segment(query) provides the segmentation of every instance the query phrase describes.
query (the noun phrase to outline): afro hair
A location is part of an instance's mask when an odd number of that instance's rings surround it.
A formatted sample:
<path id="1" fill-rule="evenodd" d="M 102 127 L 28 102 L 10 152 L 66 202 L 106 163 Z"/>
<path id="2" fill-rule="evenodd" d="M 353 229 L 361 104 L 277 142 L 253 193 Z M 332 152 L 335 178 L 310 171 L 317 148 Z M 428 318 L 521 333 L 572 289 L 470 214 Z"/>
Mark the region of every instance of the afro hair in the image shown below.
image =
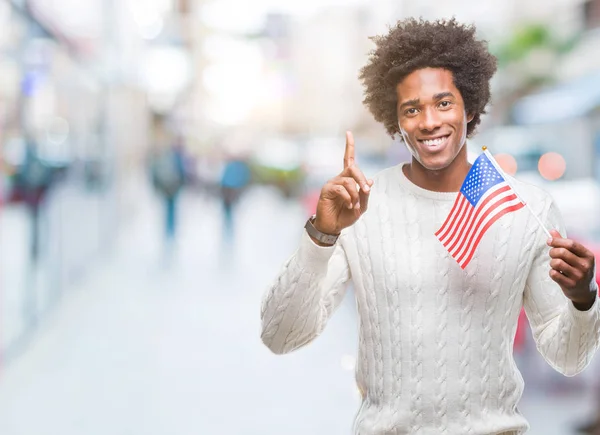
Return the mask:
<path id="1" fill-rule="evenodd" d="M 406 76 L 416 70 L 429 67 L 446 69 L 452 72 L 455 86 L 460 92 L 465 104 L 466 114 L 474 116 L 467 126 L 467 137 L 472 136 L 490 99 L 490 81 L 497 68 L 496 58 L 488 51 L 487 42 L 475 38 L 476 27 L 458 23 L 454 18 L 449 20 L 427 21 L 410 18 L 399 22 L 384 36 L 376 36 L 372 38 L 377 47 L 371 51 L 368 62 L 361 70 L 359 75 L 364 87 L 364 103 L 377 121 L 382 123 L 389 134 L 393 137 L 399 132 L 397 112 L 397 100 L 396 87 Z"/>

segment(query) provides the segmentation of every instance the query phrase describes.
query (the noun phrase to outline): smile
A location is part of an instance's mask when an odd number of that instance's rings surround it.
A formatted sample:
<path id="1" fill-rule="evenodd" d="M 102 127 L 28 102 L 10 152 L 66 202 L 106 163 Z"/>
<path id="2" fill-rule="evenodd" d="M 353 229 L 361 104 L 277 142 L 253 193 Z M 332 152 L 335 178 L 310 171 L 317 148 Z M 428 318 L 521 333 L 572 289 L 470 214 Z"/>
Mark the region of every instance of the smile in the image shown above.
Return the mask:
<path id="1" fill-rule="evenodd" d="M 445 136 L 440 136 L 435 138 L 429 139 L 421 139 L 418 141 L 428 147 L 438 148 L 445 144 L 447 140 L 450 135 L 443 135 Z"/>

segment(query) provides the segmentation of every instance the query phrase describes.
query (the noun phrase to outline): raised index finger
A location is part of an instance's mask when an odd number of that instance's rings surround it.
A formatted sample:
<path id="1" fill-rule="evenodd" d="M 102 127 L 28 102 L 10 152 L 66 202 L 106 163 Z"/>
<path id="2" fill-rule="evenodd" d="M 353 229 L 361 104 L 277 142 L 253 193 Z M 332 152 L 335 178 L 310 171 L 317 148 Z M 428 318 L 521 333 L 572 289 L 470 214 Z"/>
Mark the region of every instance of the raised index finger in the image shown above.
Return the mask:
<path id="1" fill-rule="evenodd" d="M 344 159 L 344 169 L 354 165 L 355 161 L 354 140 L 352 133 L 348 130 L 346 133 L 346 143 Z"/>

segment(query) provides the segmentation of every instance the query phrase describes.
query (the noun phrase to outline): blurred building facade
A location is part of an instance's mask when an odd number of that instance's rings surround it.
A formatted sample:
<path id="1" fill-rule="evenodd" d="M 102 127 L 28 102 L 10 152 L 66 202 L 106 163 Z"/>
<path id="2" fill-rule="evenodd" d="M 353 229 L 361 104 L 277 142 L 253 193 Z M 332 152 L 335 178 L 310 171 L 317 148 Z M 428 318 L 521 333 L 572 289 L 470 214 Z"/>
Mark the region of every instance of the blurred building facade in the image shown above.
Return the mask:
<path id="1" fill-rule="evenodd" d="M 121 221 L 135 212 L 136 185 L 142 151 L 148 140 L 148 114 L 147 89 L 139 85 L 139 64 L 143 43 L 125 3 L 100 1 L 87 2 L 1 1 L 0 18 L 4 30 L 0 44 L 0 96 L 2 111 L 0 117 L 3 165 L 2 190 L 2 281 L 0 326 L 1 330 L 0 350 L 7 360 L 20 351 L 23 343 L 44 317 L 62 298 L 65 291 L 86 273 L 109 247 Z"/>

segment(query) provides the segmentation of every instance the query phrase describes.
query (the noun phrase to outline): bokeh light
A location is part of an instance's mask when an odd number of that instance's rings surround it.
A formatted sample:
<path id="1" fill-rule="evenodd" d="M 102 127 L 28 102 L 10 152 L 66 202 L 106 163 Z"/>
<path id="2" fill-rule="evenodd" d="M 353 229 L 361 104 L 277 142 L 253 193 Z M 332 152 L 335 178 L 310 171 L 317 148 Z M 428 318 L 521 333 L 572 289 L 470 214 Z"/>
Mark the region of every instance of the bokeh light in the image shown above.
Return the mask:
<path id="1" fill-rule="evenodd" d="M 564 175 L 566 168 L 566 162 L 562 155 L 555 152 L 549 152 L 541 156 L 538 163 L 538 169 L 542 177 L 548 180 L 552 181 L 556 180 L 560 178 Z"/>
<path id="2" fill-rule="evenodd" d="M 517 171 L 518 167 L 516 160 L 512 155 L 503 153 L 501 153 L 494 156 L 498 164 L 502 169 L 506 173 L 510 175 L 515 175 Z"/>

